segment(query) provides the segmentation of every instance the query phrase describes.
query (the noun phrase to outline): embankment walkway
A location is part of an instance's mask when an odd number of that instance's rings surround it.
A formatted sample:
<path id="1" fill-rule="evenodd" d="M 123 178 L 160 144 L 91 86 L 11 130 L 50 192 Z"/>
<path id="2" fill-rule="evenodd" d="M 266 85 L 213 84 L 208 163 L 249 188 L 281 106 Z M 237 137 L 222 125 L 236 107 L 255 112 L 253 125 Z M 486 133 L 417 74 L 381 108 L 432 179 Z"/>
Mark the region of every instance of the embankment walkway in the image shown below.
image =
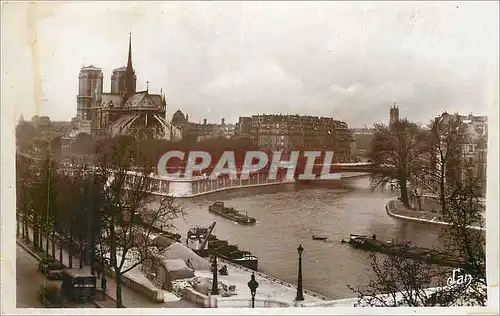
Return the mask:
<path id="1" fill-rule="evenodd" d="M 386 204 L 386 210 L 387 214 L 393 217 L 404 220 L 408 221 L 433 224 L 446 226 L 450 226 L 451 224 L 447 222 L 440 220 L 439 214 L 431 212 L 419 211 L 406 208 L 399 200 L 395 199 L 390 199 Z M 484 227 L 476 226 L 469 226 L 470 229 L 486 231 Z"/>

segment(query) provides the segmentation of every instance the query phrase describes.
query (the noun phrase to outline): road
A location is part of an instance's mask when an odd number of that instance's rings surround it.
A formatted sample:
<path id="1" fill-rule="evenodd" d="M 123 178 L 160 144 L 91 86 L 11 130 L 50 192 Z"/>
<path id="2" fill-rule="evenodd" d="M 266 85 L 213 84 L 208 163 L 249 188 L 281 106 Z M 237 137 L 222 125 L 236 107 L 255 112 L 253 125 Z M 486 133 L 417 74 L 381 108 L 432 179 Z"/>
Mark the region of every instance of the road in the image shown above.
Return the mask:
<path id="1" fill-rule="evenodd" d="M 37 296 L 38 286 L 46 281 L 45 277 L 40 273 L 38 271 L 38 261 L 25 250 L 16 243 L 16 276 L 17 284 L 16 288 L 17 302 L 17 308 L 41 308 L 43 307 Z"/>
<path id="2" fill-rule="evenodd" d="M 38 260 L 35 258 L 23 248 L 16 243 L 16 294 L 17 308 L 44 308 L 38 298 L 38 290 L 41 284 L 53 283 L 60 287 L 60 281 L 49 280 L 42 275 L 38 270 Z M 81 308 L 93 308 L 97 307 L 94 303 L 89 302 L 87 303 L 69 304 L 64 307 Z"/>

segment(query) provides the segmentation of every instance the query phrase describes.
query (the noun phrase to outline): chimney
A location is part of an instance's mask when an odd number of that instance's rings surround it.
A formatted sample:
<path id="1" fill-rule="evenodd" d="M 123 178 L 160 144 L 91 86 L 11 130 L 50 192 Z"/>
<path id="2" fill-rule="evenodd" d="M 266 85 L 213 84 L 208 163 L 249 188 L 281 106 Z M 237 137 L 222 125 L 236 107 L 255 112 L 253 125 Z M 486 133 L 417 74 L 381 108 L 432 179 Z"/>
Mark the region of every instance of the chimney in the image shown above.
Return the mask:
<path id="1" fill-rule="evenodd" d="M 226 119 L 222 118 L 221 123 L 223 125 L 225 125 L 225 120 Z"/>
<path id="2" fill-rule="evenodd" d="M 207 123 L 207 119 L 204 119 L 203 124 L 206 125 Z"/>

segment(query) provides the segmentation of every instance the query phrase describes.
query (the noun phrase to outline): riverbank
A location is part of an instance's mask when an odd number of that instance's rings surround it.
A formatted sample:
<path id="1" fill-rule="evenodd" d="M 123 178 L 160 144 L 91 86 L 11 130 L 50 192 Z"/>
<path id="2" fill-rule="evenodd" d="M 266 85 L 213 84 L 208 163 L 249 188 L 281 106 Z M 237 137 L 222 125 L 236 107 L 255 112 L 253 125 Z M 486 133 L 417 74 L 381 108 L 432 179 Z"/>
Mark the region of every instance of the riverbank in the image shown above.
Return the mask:
<path id="1" fill-rule="evenodd" d="M 447 222 L 440 220 L 440 217 L 438 213 L 429 212 L 413 210 L 405 207 L 402 202 L 396 199 L 392 199 L 386 203 L 386 211 L 389 216 L 400 219 L 414 222 L 427 223 L 445 226 L 450 226 L 451 224 Z M 484 227 L 474 226 L 469 226 L 470 229 L 486 231 Z"/>

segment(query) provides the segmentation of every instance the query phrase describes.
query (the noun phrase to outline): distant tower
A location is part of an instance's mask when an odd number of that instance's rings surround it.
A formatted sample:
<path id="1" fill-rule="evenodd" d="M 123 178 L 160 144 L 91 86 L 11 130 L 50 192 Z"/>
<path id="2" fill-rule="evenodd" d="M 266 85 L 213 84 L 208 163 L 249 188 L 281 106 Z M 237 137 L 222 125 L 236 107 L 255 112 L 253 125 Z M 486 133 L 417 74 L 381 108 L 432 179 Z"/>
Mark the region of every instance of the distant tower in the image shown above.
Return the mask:
<path id="1" fill-rule="evenodd" d="M 137 78 L 134 71 L 132 63 L 131 42 L 131 32 L 129 35 L 129 42 L 128 59 L 125 74 L 125 98 L 123 99 L 126 99 L 130 96 L 136 92 L 136 80 Z"/>
<path id="2" fill-rule="evenodd" d="M 91 65 L 90 66 L 81 68 L 79 76 L 79 89 L 77 97 L 77 118 L 81 120 L 91 120 L 91 108 L 95 107 L 99 105 L 102 99 L 103 87 L 103 74 L 101 69 Z"/>
<path id="3" fill-rule="evenodd" d="M 399 121 L 399 108 L 394 104 L 390 109 L 390 118 L 389 125 L 391 125 L 398 121 Z"/>
<path id="4" fill-rule="evenodd" d="M 114 69 L 111 78 L 111 93 L 114 94 L 119 94 L 123 95 L 125 92 L 126 88 L 125 84 L 126 74 L 126 67 L 122 67 L 120 68 Z"/>

